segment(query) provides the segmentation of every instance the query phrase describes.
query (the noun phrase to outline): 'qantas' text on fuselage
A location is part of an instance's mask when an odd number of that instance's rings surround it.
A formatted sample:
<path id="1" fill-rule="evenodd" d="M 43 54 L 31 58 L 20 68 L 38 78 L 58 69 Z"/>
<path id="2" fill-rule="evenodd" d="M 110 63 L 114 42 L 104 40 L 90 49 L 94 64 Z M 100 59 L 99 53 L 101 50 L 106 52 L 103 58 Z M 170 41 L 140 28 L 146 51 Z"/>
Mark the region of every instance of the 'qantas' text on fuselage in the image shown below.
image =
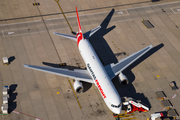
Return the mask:
<path id="1" fill-rule="evenodd" d="M 96 77 L 94 73 L 89 64 L 88 62 L 87 66 L 90 72 L 91 72 L 91 76 L 92 75 L 94 80 L 96 80 Z"/>

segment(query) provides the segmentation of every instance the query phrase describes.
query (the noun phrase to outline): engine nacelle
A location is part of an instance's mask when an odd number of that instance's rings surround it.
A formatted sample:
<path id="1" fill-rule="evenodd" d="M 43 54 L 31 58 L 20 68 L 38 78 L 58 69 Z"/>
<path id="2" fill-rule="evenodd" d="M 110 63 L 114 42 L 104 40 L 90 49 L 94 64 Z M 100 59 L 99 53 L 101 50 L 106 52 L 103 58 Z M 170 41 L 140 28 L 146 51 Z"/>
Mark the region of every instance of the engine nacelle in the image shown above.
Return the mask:
<path id="1" fill-rule="evenodd" d="M 123 85 L 127 85 L 129 82 L 126 76 L 121 72 L 118 76 L 119 80 L 119 82 Z"/>
<path id="2" fill-rule="evenodd" d="M 73 83 L 74 90 L 78 93 L 82 93 L 84 90 L 83 86 L 81 82 L 77 80 L 74 80 L 74 85 Z"/>

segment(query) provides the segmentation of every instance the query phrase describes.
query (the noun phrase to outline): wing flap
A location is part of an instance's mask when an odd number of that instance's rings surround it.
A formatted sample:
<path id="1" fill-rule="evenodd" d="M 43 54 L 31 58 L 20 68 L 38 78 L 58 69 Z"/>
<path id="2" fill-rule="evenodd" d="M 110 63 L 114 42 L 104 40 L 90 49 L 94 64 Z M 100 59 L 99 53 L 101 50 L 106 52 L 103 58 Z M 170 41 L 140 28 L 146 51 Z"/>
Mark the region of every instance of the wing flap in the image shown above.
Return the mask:
<path id="1" fill-rule="evenodd" d="M 81 81 L 92 83 L 94 83 L 94 82 L 89 74 L 87 70 L 81 70 L 77 69 L 71 70 L 60 68 L 54 68 L 41 66 L 37 66 L 24 64 L 24 67 L 27 68 L 33 69 L 36 70 L 45 72 L 50 73 L 57 75 L 58 75 L 71 78 L 73 79 L 77 79 Z"/>
<path id="2" fill-rule="evenodd" d="M 108 74 L 111 79 L 115 77 L 117 75 L 124 70 L 133 63 L 139 58 L 149 51 L 152 47 L 153 48 L 152 44 L 151 46 L 150 44 L 149 46 L 135 53 L 134 53 L 127 57 L 118 61 L 119 62 L 115 64 L 113 63 L 106 66 L 105 67 L 106 70 Z"/>

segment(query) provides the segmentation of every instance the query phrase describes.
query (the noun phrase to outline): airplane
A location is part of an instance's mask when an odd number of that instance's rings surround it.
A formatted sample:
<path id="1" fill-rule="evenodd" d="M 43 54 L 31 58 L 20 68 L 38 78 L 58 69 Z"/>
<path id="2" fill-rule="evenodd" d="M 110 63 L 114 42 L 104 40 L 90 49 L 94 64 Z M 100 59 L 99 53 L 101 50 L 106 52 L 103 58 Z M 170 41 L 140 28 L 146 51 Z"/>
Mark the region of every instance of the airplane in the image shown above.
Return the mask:
<path id="1" fill-rule="evenodd" d="M 57 68 L 41 66 L 37 66 L 24 64 L 24 67 L 53 74 L 71 78 L 75 80 L 73 86 L 76 92 L 81 93 L 82 93 L 84 89 L 81 81 L 90 83 L 95 84 L 95 85 L 98 89 L 102 97 L 102 98 L 107 106 L 112 112 L 116 114 L 120 114 L 122 107 L 122 103 L 121 98 L 111 80 L 115 77 L 118 76 L 119 80 L 120 83 L 124 85 L 124 84 L 128 84 L 128 80 L 126 76 L 122 73 L 125 69 L 146 53 L 151 49 L 153 48 L 152 44 L 143 49 L 124 58 L 120 60 L 116 63 L 112 63 L 108 65 L 104 66 L 90 43 L 88 38 L 89 38 L 101 28 L 101 26 L 99 26 L 83 34 L 81 28 L 80 20 L 79 17 L 77 7 L 76 8 L 77 19 L 78 25 L 78 32 L 74 35 L 61 34 L 61 33 L 54 32 L 54 34 L 63 37 L 73 40 L 77 42 L 77 46 L 82 57 L 86 65 L 86 69 L 77 69 L 71 70 L 64 68 Z"/>

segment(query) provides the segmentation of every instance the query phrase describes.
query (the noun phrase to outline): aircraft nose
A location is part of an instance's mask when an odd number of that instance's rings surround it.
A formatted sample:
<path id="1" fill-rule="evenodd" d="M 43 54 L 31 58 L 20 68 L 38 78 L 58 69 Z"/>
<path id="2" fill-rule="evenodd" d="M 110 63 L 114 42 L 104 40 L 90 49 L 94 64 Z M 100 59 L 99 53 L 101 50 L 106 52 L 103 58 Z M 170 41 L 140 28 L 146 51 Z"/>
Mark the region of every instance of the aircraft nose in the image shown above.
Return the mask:
<path id="1" fill-rule="evenodd" d="M 113 113 L 118 114 L 122 113 L 121 112 L 121 107 L 119 108 L 115 108 L 113 109 Z"/>

